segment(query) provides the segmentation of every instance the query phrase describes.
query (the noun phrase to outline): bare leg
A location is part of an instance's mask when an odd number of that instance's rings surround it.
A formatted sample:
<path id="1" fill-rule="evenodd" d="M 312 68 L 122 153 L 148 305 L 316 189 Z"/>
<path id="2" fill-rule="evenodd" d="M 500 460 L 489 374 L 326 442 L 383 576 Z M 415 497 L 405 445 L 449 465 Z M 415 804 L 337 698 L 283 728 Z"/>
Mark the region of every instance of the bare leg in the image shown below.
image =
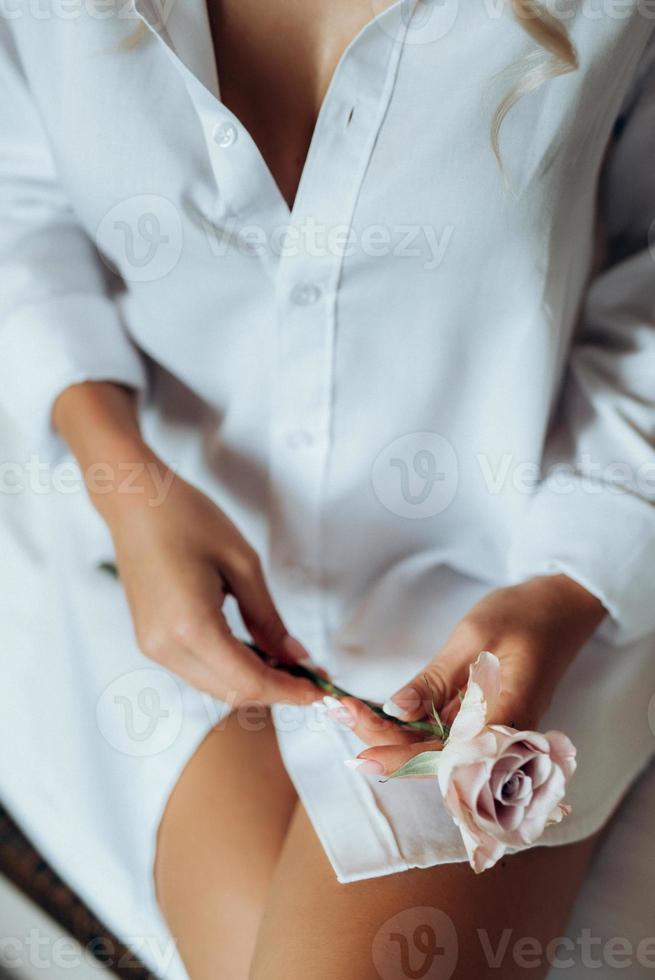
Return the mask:
<path id="1" fill-rule="evenodd" d="M 245 980 L 270 882 L 297 798 L 280 759 L 270 715 L 266 711 L 259 731 L 245 730 L 234 713 L 222 729 L 215 729 L 204 741 L 186 767 L 170 799 L 159 830 L 156 875 L 159 902 L 192 980 Z"/>
<path id="2" fill-rule="evenodd" d="M 493 869 L 477 877 L 466 864 L 442 865 L 344 885 L 338 883 L 300 803 L 296 810 L 275 875 L 255 951 L 251 980 L 284 980 L 307 977 L 317 980 L 450 980 L 451 976 L 461 980 L 540 980 L 548 972 L 548 964 L 526 966 L 514 944 L 522 937 L 530 937 L 544 946 L 561 933 L 594 846 L 595 838 L 558 848 L 536 848 L 505 859 Z M 501 963 L 489 966 L 488 957 L 506 948 Z M 503 930 L 511 930 L 509 944 Z"/>

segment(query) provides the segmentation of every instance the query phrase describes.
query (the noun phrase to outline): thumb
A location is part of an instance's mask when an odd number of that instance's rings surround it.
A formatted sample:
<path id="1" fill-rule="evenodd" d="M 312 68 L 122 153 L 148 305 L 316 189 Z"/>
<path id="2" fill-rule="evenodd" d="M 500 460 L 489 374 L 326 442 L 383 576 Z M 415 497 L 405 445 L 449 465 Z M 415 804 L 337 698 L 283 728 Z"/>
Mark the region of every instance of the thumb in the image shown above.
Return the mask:
<path id="1" fill-rule="evenodd" d="M 439 712 L 456 697 L 459 689 L 466 685 L 471 654 L 457 646 L 447 644 L 429 664 L 406 685 L 392 695 L 382 706 L 385 713 L 395 718 L 405 721 L 413 721 L 431 715 L 433 704 Z"/>

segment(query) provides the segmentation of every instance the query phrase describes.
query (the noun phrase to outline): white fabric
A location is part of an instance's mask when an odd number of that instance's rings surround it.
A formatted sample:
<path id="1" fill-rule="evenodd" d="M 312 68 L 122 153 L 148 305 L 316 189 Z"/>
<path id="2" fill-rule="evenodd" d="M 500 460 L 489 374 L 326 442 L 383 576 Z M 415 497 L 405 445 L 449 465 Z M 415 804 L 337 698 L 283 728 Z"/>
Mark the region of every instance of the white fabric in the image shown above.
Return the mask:
<path id="1" fill-rule="evenodd" d="M 562 568 L 602 598 L 613 615 L 571 668 L 544 723 L 564 729 L 579 747 L 580 769 L 570 789 L 574 815 L 547 833 L 547 845 L 577 839 L 601 826 L 654 750 L 647 714 L 655 680 L 653 377 L 655 282 L 647 237 L 655 196 L 651 23 L 629 4 L 620 17 L 573 10 L 566 23 L 580 53 L 580 69 L 525 97 L 510 113 L 502 134 L 503 174 L 488 145 L 491 116 L 508 83 L 499 73 L 534 45 L 509 17 L 491 16 L 485 5 L 431 5 L 412 20 L 403 2 L 378 15 L 347 48 L 329 87 L 291 214 L 249 135 L 221 103 L 201 0 L 178 0 L 165 27 L 134 50 L 118 49 L 137 21 L 87 4 L 76 19 L 13 16 L 0 22 L 0 85 L 9 95 L 0 108 L 0 395 L 24 436 L 7 458 L 11 485 L 32 483 L 1 501 L 9 523 L 19 503 L 31 521 L 3 527 L 4 685 L 0 729 L 0 793 L 51 860 L 122 936 L 164 934 L 152 899 L 150 873 L 156 828 L 167 794 L 194 747 L 225 710 L 147 662 L 137 651 L 120 588 L 97 568 L 112 557 L 110 537 L 80 492 L 62 487 L 63 449 L 47 422 L 55 392 L 82 377 L 107 377 L 149 391 L 143 426 L 159 453 L 224 507 L 262 555 L 276 600 L 290 628 L 345 688 L 384 699 L 425 663 L 472 601 L 496 585 Z M 341 761 L 358 748 L 350 734 L 319 725 L 308 710 L 277 710 L 280 745 L 290 772 L 341 881 L 463 858 L 462 847 L 430 784 L 369 783 L 346 771 Z M 606 261 L 587 292 L 595 241 L 597 178 L 618 113 L 625 117 L 604 168 Z M 132 714 L 147 724 L 158 703 L 170 712 L 147 738 L 127 722 Z M 157 11 L 139 0 L 138 15 L 153 24 Z"/>

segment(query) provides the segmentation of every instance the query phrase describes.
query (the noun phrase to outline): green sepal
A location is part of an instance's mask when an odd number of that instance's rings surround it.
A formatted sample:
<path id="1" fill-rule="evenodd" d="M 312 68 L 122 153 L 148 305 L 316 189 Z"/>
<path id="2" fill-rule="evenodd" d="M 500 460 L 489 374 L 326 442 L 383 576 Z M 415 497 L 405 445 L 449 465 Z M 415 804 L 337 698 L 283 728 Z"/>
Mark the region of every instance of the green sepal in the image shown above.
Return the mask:
<path id="1" fill-rule="evenodd" d="M 428 750 L 413 757 L 395 771 L 388 776 L 389 779 L 394 778 L 405 778 L 423 776 L 433 776 L 437 774 L 441 752 Z"/>

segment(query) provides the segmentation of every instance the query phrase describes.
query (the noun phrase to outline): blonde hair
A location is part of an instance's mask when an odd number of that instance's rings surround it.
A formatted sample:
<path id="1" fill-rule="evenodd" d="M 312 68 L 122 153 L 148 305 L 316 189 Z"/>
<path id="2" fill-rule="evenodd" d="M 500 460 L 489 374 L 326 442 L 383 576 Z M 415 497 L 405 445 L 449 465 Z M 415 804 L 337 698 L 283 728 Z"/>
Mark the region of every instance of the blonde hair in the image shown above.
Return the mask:
<path id="1" fill-rule="evenodd" d="M 495 112 L 491 126 L 491 141 L 494 152 L 500 163 L 499 137 L 502 125 L 511 108 L 524 96 L 537 88 L 546 81 L 575 70 L 578 66 L 578 58 L 576 50 L 561 22 L 535 0 L 510 0 L 512 12 L 522 27 L 547 53 L 546 57 L 539 51 L 530 53 L 518 66 L 524 69 L 522 76 L 514 85 L 502 100 Z"/>
<path id="2" fill-rule="evenodd" d="M 145 39 L 148 34 L 148 28 L 144 21 L 139 21 L 133 31 L 122 40 L 119 46 L 119 50 L 130 50 L 136 47 Z"/>
<path id="3" fill-rule="evenodd" d="M 498 105 L 491 123 L 491 141 L 494 153 L 500 164 L 500 130 L 505 119 L 512 107 L 525 95 L 533 91 L 546 81 L 575 70 L 578 66 L 577 52 L 561 22 L 535 0 L 509 0 L 512 12 L 522 27 L 547 53 L 546 57 L 539 51 L 531 53 L 519 64 L 524 70 L 521 78 L 516 82 Z M 132 33 L 122 42 L 121 46 L 125 51 L 136 47 L 149 32 L 145 23 L 140 22 Z"/>

